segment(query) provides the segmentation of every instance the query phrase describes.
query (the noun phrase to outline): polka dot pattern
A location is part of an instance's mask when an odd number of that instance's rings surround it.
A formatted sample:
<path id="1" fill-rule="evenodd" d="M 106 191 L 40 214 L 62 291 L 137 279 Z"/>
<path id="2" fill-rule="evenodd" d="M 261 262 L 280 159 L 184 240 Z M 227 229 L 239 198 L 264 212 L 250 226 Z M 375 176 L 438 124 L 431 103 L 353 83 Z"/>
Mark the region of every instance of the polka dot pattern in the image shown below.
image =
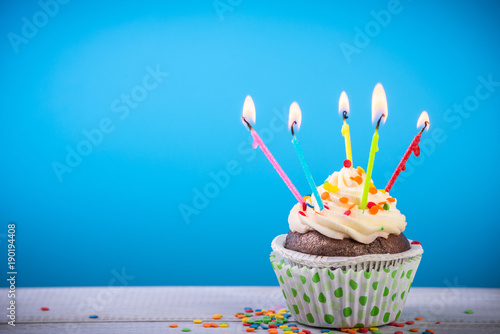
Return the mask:
<path id="1" fill-rule="evenodd" d="M 377 271 L 358 271 L 322 268 L 293 266 L 274 252 L 271 255 L 271 263 L 276 274 L 286 302 L 293 315 L 294 320 L 308 325 L 331 328 L 360 326 L 365 327 L 382 325 L 396 320 L 400 315 L 406 301 L 415 274 L 421 259 L 421 255 L 406 259 L 401 264 L 381 269 Z"/>

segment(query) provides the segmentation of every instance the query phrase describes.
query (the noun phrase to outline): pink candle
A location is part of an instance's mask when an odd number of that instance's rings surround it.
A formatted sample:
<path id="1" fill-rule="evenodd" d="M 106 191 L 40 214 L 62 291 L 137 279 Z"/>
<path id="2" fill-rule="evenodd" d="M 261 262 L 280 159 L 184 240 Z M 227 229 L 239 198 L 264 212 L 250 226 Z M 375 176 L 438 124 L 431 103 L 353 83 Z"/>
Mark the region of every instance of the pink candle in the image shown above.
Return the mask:
<path id="1" fill-rule="evenodd" d="M 296 188 L 273 156 L 260 137 L 256 131 L 251 127 L 250 132 L 253 138 L 253 142 L 252 146 L 255 150 L 259 146 L 265 155 L 271 163 L 280 176 L 288 187 L 299 203 L 301 204 L 304 211 L 306 207 L 306 204 L 302 197 Z"/>
<path id="2" fill-rule="evenodd" d="M 248 117 L 252 122 L 255 122 L 255 107 L 253 101 L 250 96 L 247 96 L 244 103 L 242 120 L 249 130 L 253 138 L 252 148 L 256 149 L 259 146 L 265 155 L 288 187 L 297 200 L 302 206 L 302 210 L 305 211 L 307 207 L 304 200 L 300 194 L 271 153 L 255 130 L 254 130 L 250 124 L 244 117 Z"/>

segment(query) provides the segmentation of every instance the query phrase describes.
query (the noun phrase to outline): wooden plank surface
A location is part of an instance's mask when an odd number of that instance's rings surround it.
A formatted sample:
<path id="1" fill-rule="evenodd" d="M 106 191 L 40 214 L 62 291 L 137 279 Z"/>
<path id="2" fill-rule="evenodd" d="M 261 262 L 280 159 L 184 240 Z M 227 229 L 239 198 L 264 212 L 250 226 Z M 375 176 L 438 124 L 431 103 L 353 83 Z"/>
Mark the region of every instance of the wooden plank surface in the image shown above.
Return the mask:
<path id="1" fill-rule="evenodd" d="M 180 333 L 183 327 L 190 328 L 193 333 L 244 333 L 244 328 L 233 314 L 248 306 L 255 308 L 282 308 L 286 306 L 280 288 L 274 287 L 88 287 L 80 288 L 20 288 L 16 296 L 16 327 L 7 325 L 5 314 L 0 319 L 0 333 L 7 333 L 161 333 Z M 500 332 L 500 289 L 466 289 L 450 287 L 446 288 L 413 288 L 404 309 L 401 321 L 412 320 L 417 316 L 423 316 L 425 320 L 417 323 L 419 329 L 432 329 L 439 333 L 469 333 L 480 329 L 486 333 Z M 205 328 L 192 322 L 195 318 L 213 322 L 212 317 L 214 313 L 224 314 L 222 320 L 229 323 L 230 328 Z M 0 309 L 6 310 L 8 301 L 6 289 L 0 289 Z M 381 333 L 392 333 L 402 329 L 386 326 L 380 326 Z M 466 309 L 474 309 L 474 314 L 463 314 Z M 180 326 L 174 329 L 167 326 L 174 322 Z M 99 319 L 89 319 L 90 314 L 97 314 Z M 49 307 L 51 311 L 40 311 L 43 306 Z M 406 333 L 409 327 L 416 326 L 407 326 L 401 330 Z M 319 333 L 319 329 L 312 329 L 313 333 Z M 436 325 L 435 321 L 440 321 L 441 325 Z"/>

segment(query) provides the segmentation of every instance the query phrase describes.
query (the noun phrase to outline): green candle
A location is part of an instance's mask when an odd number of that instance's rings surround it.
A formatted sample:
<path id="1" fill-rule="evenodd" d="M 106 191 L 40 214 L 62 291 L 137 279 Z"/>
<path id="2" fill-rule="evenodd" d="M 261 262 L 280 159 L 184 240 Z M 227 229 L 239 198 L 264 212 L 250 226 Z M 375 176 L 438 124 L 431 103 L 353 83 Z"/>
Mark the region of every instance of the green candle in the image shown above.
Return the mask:
<path id="1" fill-rule="evenodd" d="M 369 157 L 368 165 L 366 171 L 366 175 L 361 202 L 360 209 L 364 210 L 367 208 L 368 196 L 372 175 L 375 157 L 376 152 L 379 150 L 378 145 L 379 136 L 378 131 L 380 124 L 385 122 L 387 118 L 388 114 L 387 101 L 385 92 L 381 84 L 379 82 L 375 87 L 373 92 L 372 99 L 372 123 L 378 118 L 378 120 L 374 134 L 372 140 Z"/>
<path id="2" fill-rule="evenodd" d="M 375 157 L 375 153 L 379 150 L 378 145 L 379 136 L 378 131 L 378 126 L 373 136 L 371 146 L 369 158 L 368 165 L 366 173 L 366 178 L 365 180 L 363 193 L 362 200 L 360 208 L 363 210 L 366 209 L 367 205 L 368 196 L 371 179 L 374 163 Z"/>

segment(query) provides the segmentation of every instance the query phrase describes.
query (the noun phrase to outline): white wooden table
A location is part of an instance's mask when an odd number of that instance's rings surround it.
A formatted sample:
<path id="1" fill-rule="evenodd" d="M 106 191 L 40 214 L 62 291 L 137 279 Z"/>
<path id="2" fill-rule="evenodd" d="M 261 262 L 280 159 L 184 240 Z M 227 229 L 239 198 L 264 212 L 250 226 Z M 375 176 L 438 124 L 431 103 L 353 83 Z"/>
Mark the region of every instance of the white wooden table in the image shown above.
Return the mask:
<path id="1" fill-rule="evenodd" d="M 6 324 L 6 309 L 8 305 L 7 289 L 0 289 L 0 307 L 2 314 L 0 320 L 0 333 L 69 333 L 73 334 L 86 333 L 182 333 L 181 328 L 190 328 L 192 333 L 246 333 L 241 321 L 233 316 L 235 312 L 242 312 L 244 307 L 268 309 L 283 308 L 285 304 L 281 290 L 277 287 L 102 287 L 84 287 L 80 288 L 21 288 L 16 291 L 16 327 Z M 409 334 L 410 327 L 418 327 L 421 333 L 426 329 L 431 329 L 437 333 L 500 333 L 500 289 L 465 289 L 449 287 L 451 288 L 412 288 L 402 316 L 397 322 L 412 320 L 419 316 L 425 317 L 423 321 L 415 321 L 415 325 L 402 328 L 387 326 L 379 326 L 381 333 L 393 333 L 399 330 Z M 229 328 L 205 328 L 200 324 L 194 324 L 193 319 L 201 319 L 208 322 L 229 322 Z M 320 329 L 303 326 L 298 327 L 309 329 L 314 333 L 320 333 Z M 223 314 L 222 320 L 212 320 L 213 314 Z M 465 314 L 464 310 L 473 310 L 475 314 Z M 178 324 L 178 328 L 169 328 L 172 323 Z M 49 307 L 50 311 L 42 311 L 40 307 Z M 98 315 L 98 319 L 91 319 L 88 315 Z M 255 333 L 268 333 L 259 328 Z"/>

